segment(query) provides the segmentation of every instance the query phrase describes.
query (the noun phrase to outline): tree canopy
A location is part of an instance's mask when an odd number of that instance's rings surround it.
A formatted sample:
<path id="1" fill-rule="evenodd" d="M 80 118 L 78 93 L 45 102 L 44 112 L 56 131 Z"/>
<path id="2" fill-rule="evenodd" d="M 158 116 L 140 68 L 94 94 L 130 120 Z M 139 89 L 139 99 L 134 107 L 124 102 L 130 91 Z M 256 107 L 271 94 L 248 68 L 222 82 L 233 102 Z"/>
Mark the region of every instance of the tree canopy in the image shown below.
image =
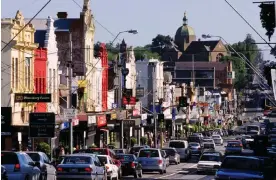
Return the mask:
<path id="1" fill-rule="evenodd" d="M 166 36 L 159 34 L 154 38 L 152 39 L 151 48 L 151 52 L 159 54 L 159 56 L 163 56 L 162 55 L 165 51 L 166 47 L 172 46 L 171 45 L 171 41 L 174 39 L 168 35 Z"/>
<path id="2" fill-rule="evenodd" d="M 247 64 L 241 57 L 245 56 L 250 62 L 250 65 L 251 63 L 253 67 L 255 67 L 262 63 L 263 61 L 261 53 L 258 48 L 259 47 L 255 44 L 255 41 L 250 34 L 247 34 L 245 40 L 241 42 L 235 43 L 231 45 L 239 55 L 232 51 L 230 47 L 227 48 L 231 50 L 231 56 L 227 56 L 221 59 L 224 61 L 232 61 L 233 67 L 233 71 L 235 71 L 235 74 L 234 85 L 236 89 L 243 89 L 247 84 L 248 83 L 253 80 L 252 74 L 253 76 L 254 72 L 251 67 L 247 65 Z"/>

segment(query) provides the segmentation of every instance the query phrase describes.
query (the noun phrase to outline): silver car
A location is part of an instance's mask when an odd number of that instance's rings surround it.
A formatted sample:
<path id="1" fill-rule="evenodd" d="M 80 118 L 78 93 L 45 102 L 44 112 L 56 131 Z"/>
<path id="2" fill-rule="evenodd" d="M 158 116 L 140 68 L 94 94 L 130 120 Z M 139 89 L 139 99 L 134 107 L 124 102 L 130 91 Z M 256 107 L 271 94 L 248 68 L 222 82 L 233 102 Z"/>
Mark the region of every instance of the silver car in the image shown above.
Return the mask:
<path id="1" fill-rule="evenodd" d="M 58 180 L 63 179 L 82 179 L 91 180 L 98 179 L 105 180 L 106 178 L 106 171 L 104 166 L 99 160 L 97 156 L 93 154 L 73 154 L 71 155 L 65 156 L 62 162 L 57 167 L 57 175 L 56 175 Z"/>
<path id="2" fill-rule="evenodd" d="M 38 167 L 37 168 L 35 163 L 26 153 L 20 152 L 16 152 L 2 151 L 1 154 L 1 165 L 3 165 L 5 167 L 7 175 L 9 180 L 28 180 L 30 179 L 35 180 L 39 180 L 40 173 L 40 169 Z"/>
<path id="3" fill-rule="evenodd" d="M 138 154 L 137 160 L 142 166 L 142 170 L 146 172 L 152 172 L 157 171 L 161 174 L 166 173 L 166 162 L 165 157 L 162 157 L 162 154 L 160 149 L 152 148 L 143 148 L 145 149 L 141 149 Z"/>
<path id="4" fill-rule="evenodd" d="M 162 150 L 164 150 L 169 157 L 169 162 L 172 163 L 176 164 L 180 164 L 180 156 L 176 150 L 175 148 L 162 148 Z"/>

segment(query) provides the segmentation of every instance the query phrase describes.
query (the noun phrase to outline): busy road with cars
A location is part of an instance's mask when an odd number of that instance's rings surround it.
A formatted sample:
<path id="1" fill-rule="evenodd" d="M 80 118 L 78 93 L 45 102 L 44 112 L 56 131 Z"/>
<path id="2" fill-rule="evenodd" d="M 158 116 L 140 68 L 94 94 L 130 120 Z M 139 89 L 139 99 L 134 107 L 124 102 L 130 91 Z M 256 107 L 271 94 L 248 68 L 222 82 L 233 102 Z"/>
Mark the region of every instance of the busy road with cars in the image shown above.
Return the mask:
<path id="1" fill-rule="evenodd" d="M 91 147 L 83 149 L 77 149 L 71 154 L 60 156 L 54 161 L 51 161 L 45 153 L 28 151 L 24 152 L 1 151 L 1 175 L 3 180 L 26 180 L 30 179 L 35 180 L 87 179 L 96 180 L 141 179 L 179 179 L 202 180 L 214 179 L 218 180 L 225 179 L 255 179 L 274 180 L 276 176 L 276 131 L 275 122 L 264 121 L 250 123 L 243 127 L 228 130 L 216 129 L 211 131 L 191 134 L 186 138 L 182 139 L 171 139 L 165 142 L 164 146 L 159 148 L 153 148 L 147 145 L 135 145 L 129 149 L 118 149 L 110 147 L 104 148 Z"/>

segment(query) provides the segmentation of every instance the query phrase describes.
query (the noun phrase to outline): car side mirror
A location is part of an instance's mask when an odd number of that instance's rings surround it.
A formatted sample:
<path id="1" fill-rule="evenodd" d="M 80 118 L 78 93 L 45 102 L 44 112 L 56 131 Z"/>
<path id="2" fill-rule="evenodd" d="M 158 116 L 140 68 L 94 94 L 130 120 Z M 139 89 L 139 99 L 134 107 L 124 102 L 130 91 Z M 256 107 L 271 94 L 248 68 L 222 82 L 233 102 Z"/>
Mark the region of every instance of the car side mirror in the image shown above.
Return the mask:
<path id="1" fill-rule="evenodd" d="M 221 167 L 218 165 L 214 165 L 214 169 L 219 169 Z"/>
<path id="2" fill-rule="evenodd" d="M 28 165 L 32 166 L 36 166 L 36 163 L 34 162 L 29 162 Z"/>
<path id="3" fill-rule="evenodd" d="M 35 166 L 40 167 L 40 163 L 41 162 L 37 161 L 33 164 L 35 164 Z"/>

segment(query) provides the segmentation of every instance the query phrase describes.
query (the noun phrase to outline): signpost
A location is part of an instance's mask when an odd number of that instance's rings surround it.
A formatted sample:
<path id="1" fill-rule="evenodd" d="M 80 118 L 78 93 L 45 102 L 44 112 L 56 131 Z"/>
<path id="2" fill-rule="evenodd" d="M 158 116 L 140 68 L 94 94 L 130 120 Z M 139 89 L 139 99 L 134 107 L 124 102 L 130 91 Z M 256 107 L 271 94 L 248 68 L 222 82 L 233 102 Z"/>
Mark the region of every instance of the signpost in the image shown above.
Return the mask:
<path id="1" fill-rule="evenodd" d="M 76 109 L 64 109 L 64 118 L 68 120 L 70 119 L 74 119 L 75 118 L 77 113 Z"/>
<path id="2" fill-rule="evenodd" d="M 30 113 L 29 116 L 29 137 L 36 138 L 36 137 L 41 138 L 50 138 L 55 137 L 55 114 L 53 113 Z"/>
<path id="3" fill-rule="evenodd" d="M 47 103 L 51 102 L 51 94 L 31 94 L 19 93 L 15 93 L 14 100 L 15 103 L 28 102 L 43 102 Z"/>

